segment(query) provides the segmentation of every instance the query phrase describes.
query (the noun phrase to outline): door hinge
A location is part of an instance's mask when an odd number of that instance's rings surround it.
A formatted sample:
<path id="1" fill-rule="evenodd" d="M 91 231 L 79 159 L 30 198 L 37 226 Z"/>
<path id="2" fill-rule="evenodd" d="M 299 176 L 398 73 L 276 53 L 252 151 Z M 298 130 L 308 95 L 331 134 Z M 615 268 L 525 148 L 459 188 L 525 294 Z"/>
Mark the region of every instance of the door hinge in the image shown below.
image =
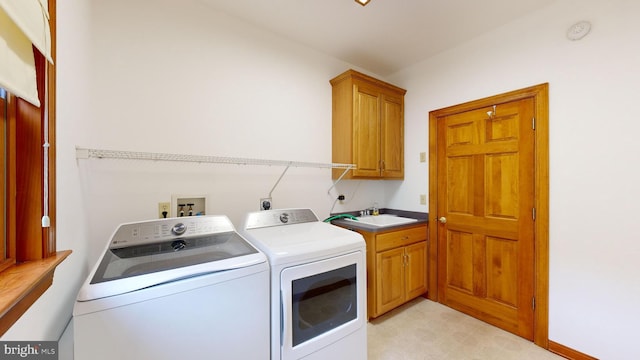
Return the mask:
<path id="1" fill-rule="evenodd" d="M 532 117 L 532 129 L 534 130 L 536 129 L 535 124 L 536 126 L 535 117 Z"/>
<path id="2" fill-rule="evenodd" d="M 532 297 L 532 309 L 535 310 L 535 297 Z"/>
<path id="3" fill-rule="evenodd" d="M 532 208 L 532 218 L 535 222 L 536 218 L 536 208 Z"/>

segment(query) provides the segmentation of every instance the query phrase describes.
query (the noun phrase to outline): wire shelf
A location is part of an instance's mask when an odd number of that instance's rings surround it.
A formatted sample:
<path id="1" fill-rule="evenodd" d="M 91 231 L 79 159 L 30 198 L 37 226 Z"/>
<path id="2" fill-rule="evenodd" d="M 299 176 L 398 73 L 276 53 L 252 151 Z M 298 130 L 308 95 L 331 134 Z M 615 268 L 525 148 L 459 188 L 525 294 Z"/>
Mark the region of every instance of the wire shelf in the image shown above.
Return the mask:
<path id="1" fill-rule="evenodd" d="M 305 162 L 282 160 L 273 160 L 250 158 L 229 157 L 194 155 L 167 153 L 158 153 L 96 149 L 92 149 L 76 147 L 76 159 L 87 159 L 91 158 L 106 159 L 143 160 L 159 161 L 182 162 L 205 163 L 226 164 L 249 165 L 283 166 L 300 167 L 329 168 L 335 168 L 350 169 L 356 166 L 351 164 Z"/>
<path id="2" fill-rule="evenodd" d="M 284 175 L 290 167 L 325 168 L 335 168 L 344 169 L 344 171 L 328 190 L 328 194 L 335 186 L 346 174 L 350 170 L 357 167 L 353 164 L 304 162 L 281 160 L 273 160 L 249 158 L 229 157 L 195 155 L 145 152 L 95 149 L 76 147 L 76 159 L 88 159 L 92 158 L 101 159 L 147 160 L 152 161 L 182 162 L 189 163 L 231 164 L 248 165 L 284 166 L 285 169 L 269 194 L 270 196 Z"/>

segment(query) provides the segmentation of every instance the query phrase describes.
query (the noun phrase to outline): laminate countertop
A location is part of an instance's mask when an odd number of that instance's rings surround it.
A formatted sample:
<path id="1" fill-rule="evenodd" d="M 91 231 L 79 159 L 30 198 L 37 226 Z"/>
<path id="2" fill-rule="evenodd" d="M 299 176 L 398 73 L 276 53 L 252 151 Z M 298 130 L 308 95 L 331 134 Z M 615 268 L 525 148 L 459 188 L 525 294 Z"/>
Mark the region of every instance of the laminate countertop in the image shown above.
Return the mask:
<path id="1" fill-rule="evenodd" d="M 380 209 L 380 214 L 388 214 L 408 218 L 412 218 L 417 219 L 417 222 L 386 226 L 382 227 L 354 221 L 342 219 L 331 220 L 332 224 L 351 229 L 361 230 L 374 233 L 384 231 L 402 229 L 402 228 L 414 226 L 418 224 L 428 224 L 428 213 L 382 208 L 384 209 Z M 344 214 L 356 216 L 360 215 L 359 211 L 353 211 L 349 212 L 333 213 L 332 212 L 331 217 Z"/>

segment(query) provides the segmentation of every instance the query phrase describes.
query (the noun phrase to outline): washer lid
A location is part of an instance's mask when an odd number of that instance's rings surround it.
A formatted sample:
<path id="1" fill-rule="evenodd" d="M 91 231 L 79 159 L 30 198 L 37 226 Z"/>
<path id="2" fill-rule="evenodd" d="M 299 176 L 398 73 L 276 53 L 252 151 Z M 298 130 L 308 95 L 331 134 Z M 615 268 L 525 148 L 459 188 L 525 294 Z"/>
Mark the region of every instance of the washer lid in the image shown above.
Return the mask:
<path id="1" fill-rule="evenodd" d="M 258 252 L 235 232 L 228 232 L 193 238 L 177 239 L 159 243 L 132 246 L 107 250 L 90 283 L 93 284 L 179 268 L 215 261 L 223 260 L 256 253 Z"/>
<path id="2" fill-rule="evenodd" d="M 244 267 L 260 263 L 266 262 L 266 257 L 234 231 L 187 238 L 179 238 L 156 243 L 148 243 L 120 248 L 108 248 L 92 275 L 82 288 L 78 296 L 78 301 L 85 301 L 129 292 L 152 286 L 198 275 Z"/>

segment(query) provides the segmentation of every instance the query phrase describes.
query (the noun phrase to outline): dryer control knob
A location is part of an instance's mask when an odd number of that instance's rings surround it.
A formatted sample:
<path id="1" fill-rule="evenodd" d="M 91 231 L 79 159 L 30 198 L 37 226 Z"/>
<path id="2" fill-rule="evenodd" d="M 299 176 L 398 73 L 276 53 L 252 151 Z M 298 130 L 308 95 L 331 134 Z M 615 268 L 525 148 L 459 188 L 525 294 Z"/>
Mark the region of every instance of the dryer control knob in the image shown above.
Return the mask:
<path id="1" fill-rule="evenodd" d="M 187 228 L 183 223 L 178 223 L 172 227 L 171 232 L 176 235 L 180 235 L 184 234 Z"/>

